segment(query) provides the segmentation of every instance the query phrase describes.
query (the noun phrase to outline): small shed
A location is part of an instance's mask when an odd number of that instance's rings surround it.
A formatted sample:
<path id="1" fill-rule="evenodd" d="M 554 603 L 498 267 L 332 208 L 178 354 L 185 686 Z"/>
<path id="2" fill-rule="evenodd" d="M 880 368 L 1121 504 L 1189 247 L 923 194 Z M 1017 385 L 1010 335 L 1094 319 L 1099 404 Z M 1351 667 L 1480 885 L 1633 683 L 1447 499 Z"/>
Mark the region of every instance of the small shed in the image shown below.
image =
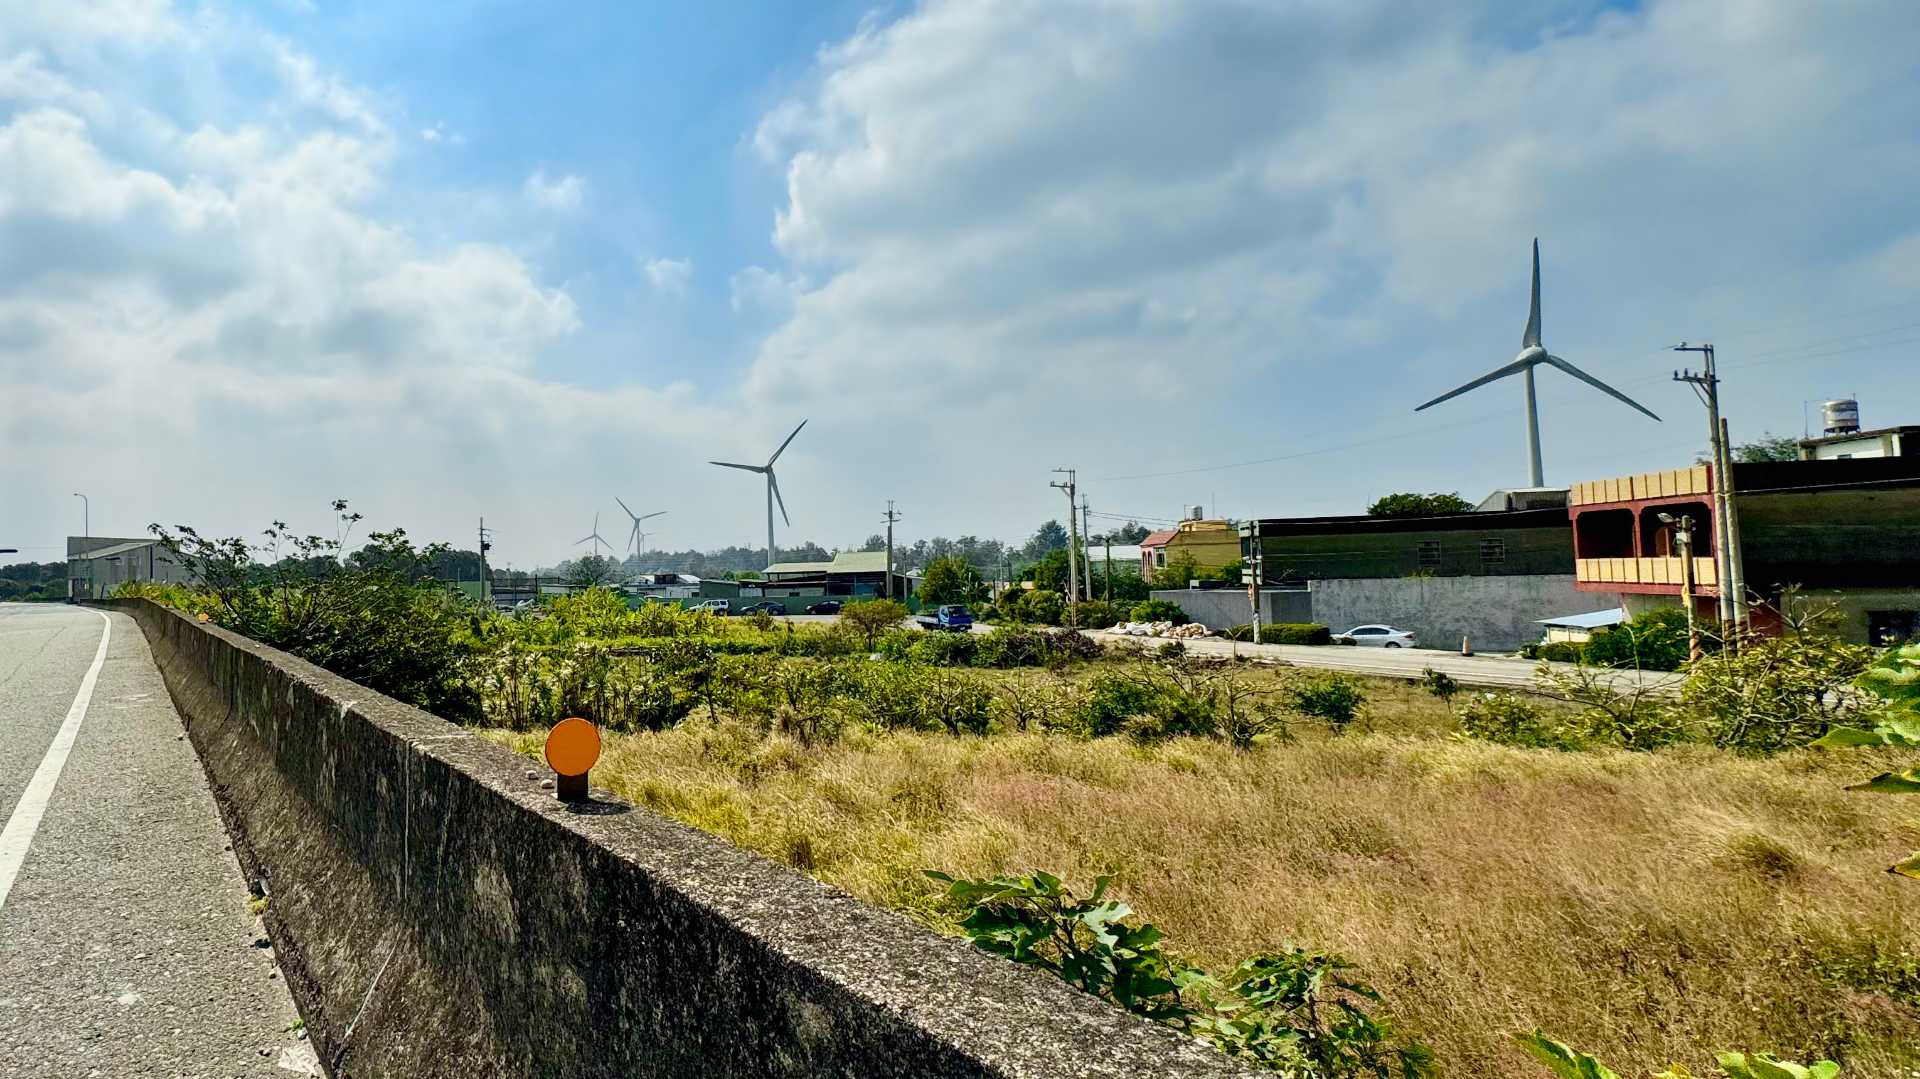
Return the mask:
<path id="1" fill-rule="evenodd" d="M 1545 627 L 1545 643 L 1560 642 L 1584 643 L 1590 640 L 1596 631 L 1613 628 L 1628 619 L 1624 609 L 1617 607 L 1599 611 L 1540 619 L 1535 622 Z"/>

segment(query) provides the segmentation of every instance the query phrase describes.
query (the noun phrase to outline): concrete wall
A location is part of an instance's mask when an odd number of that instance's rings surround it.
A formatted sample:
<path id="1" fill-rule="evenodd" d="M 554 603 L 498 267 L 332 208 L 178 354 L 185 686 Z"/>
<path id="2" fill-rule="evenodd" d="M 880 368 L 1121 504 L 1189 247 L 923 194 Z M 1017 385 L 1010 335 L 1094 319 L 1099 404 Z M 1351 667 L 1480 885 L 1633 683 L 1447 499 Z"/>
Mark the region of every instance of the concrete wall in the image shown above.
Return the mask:
<path id="1" fill-rule="evenodd" d="M 1179 605 L 1190 619 L 1217 631 L 1248 624 L 1251 617 L 1251 606 L 1244 589 L 1226 588 L 1210 590 L 1181 589 L 1151 591 L 1152 598 L 1172 601 Z M 1312 622 L 1312 602 L 1309 592 L 1298 590 L 1263 590 L 1260 595 L 1262 624 L 1281 622 Z"/>
<path id="2" fill-rule="evenodd" d="M 1152 1077 L 1249 1075 L 1218 1053 L 1033 971 L 984 954 L 696 831 L 613 802 L 567 807 L 529 776 L 528 761 L 457 727 L 266 647 L 139 600 L 118 604 L 138 619 L 207 770 L 243 867 L 270 897 L 265 920 L 312 1039 L 335 1077 L 706 1076 Z"/>
<path id="3" fill-rule="evenodd" d="M 1520 576 L 1345 579 L 1312 581 L 1312 621 L 1326 624 L 1336 633 L 1364 623 L 1386 623 L 1415 632 L 1422 647 L 1458 649 L 1463 634 L 1477 651 L 1506 651 L 1543 638 L 1542 627 L 1533 623 L 1535 619 L 1606 609 L 1621 604 L 1618 595 L 1576 591 L 1572 574 Z"/>

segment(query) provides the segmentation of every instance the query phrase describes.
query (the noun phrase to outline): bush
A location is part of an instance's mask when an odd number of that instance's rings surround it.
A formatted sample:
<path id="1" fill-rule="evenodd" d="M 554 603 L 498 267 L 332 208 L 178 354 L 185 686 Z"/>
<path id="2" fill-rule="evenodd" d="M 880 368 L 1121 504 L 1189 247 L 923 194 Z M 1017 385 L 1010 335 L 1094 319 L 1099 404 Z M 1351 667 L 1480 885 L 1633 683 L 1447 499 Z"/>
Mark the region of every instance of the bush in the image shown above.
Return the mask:
<path id="1" fill-rule="evenodd" d="M 841 611 L 839 624 L 850 627 L 864 638 L 868 651 L 874 650 L 876 637 L 888 630 L 896 628 L 908 617 L 908 610 L 904 604 L 890 599 L 877 599 L 844 604 Z"/>
<path id="2" fill-rule="evenodd" d="M 1044 631 L 1019 627 L 1007 627 L 988 634 L 981 635 L 974 662 L 982 666 L 1009 668 L 1044 665 L 1047 661 L 1049 652 L 1049 635 Z"/>
<path id="3" fill-rule="evenodd" d="M 1288 707 L 1304 715 L 1320 719 L 1336 734 L 1345 730 L 1365 707 L 1366 701 L 1363 684 L 1354 676 L 1338 673 L 1316 673 L 1295 678 L 1283 691 Z"/>
<path id="4" fill-rule="evenodd" d="M 986 733 L 989 725 L 993 695 L 990 686 L 976 674 L 952 671 L 932 671 L 921 681 L 918 701 L 923 729 L 944 729 L 951 735 Z"/>
<path id="5" fill-rule="evenodd" d="M 1308 623 L 1298 624 L 1290 623 L 1264 624 L 1260 632 L 1261 643 L 1287 645 L 1328 645 L 1332 642 L 1330 628 L 1320 624 Z"/>
<path id="6" fill-rule="evenodd" d="M 932 560 L 926 567 L 918 595 L 923 604 L 976 603 L 985 601 L 988 596 L 988 587 L 978 570 L 970 563 L 959 557 L 949 556 Z"/>
<path id="7" fill-rule="evenodd" d="M 1101 737 L 1118 733 L 1132 717 L 1150 714 L 1157 695 L 1152 683 L 1146 679 L 1122 673 L 1101 673 L 1086 683 L 1079 705 L 1076 727 L 1078 732 L 1088 737 Z"/>
<path id="8" fill-rule="evenodd" d="M 1102 655 L 1102 648 L 1099 642 L 1088 635 L 1077 630 L 1068 629 L 1047 634 L 1047 666 L 1056 666 L 1064 662 L 1096 659 Z"/>
<path id="9" fill-rule="evenodd" d="M 1120 608 L 1114 604 L 1099 600 L 1075 602 L 1069 609 L 1069 622 L 1073 626 L 1095 628 L 1106 628 L 1123 621 Z"/>
<path id="10" fill-rule="evenodd" d="M 1471 697 L 1460 711 L 1459 720 L 1462 731 L 1470 737 L 1499 744 L 1535 748 L 1557 746 L 1562 742 L 1548 724 L 1541 709 L 1530 701 L 1510 692 L 1482 692 Z"/>
<path id="11" fill-rule="evenodd" d="M 1588 662 L 1586 643 L 1567 641 L 1552 641 L 1533 644 L 1524 647 L 1521 651 L 1523 658 L 1579 664 Z"/>
<path id="12" fill-rule="evenodd" d="M 1065 600 L 1061 593 L 1043 589 L 1025 591 L 1018 602 L 1018 616 L 1023 620 L 1050 625 L 1060 625 L 1065 609 Z"/>
<path id="13" fill-rule="evenodd" d="M 1135 604 L 1130 613 L 1130 620 L 1137 622 L 1152 622 L 1165 621 L 1180 625 L 1185 624 L 1191 620 L 1184 610 L 1177 604 L 1171 601 L 1162 599 L 1148 599 Z"/>
<path id="14" fill-rule="evenodd" d="M 970 633 L 928 632 L 922 631 L 919 639 L 912 644 L 909 654 L 910 659 L 934 666 L 972 666 L 979 647 L 979 636 Z"/>
<path id="15" fill-rule="evenodd" d="M 1874 656 L 1872 648 L 1843 642 L 1819 632 L 1791 631 L 1783 636 L 1751 639 L 1738 651 L 1713 654 L 1692 665 L 1681 693 L 1682 704 L 1715 745 L 1746 752 L 1767 753 L 1807 745 L 1837 725 L 1863 725 L 1885 706 L 1880 698 L 1863 694 L 1851 682 L 1869 668 Z"/>
<path id="16" fill-rule="evenodd" d="M 1655 609 L 1610 629 L 1596 632 L 1584 646 L 1584 661 L 1602 666 L 1675 672 L 1688 660 L 1688 637 L 1685 610 L 1677 607 Z M 1542 658 L 1559 658 L 1545 653 L 1550 645 L 1542 648 Z"/>

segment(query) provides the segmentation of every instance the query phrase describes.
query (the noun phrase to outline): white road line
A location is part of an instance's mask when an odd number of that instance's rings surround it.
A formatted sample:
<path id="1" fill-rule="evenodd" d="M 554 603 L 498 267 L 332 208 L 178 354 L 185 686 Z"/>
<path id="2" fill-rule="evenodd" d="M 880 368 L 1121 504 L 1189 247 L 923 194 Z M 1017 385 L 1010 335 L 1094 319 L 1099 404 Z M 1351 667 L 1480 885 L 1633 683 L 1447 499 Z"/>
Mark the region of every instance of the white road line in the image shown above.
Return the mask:
<path id="1" fill-rule="evenodd" d="M 93 611 L 103 619 L 103 630 L 97 650 L 63 722 L 0 835 L 0 909 L 4 905 L 42 819 L 56 784 L 75 742 L 108 651 L 112 622 L 103 612 Z"/>

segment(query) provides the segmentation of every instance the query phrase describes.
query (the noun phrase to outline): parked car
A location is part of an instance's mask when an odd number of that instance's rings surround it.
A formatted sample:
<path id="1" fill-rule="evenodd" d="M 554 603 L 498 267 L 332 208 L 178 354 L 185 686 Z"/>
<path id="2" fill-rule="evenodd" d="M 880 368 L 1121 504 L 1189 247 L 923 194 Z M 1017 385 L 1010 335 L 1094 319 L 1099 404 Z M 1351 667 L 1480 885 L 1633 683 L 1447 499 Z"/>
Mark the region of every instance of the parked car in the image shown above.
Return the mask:
<path id="1" fill-rule="evenodd" d="M 804 613 L 811 615 L 835 615 L 840 613 L 842 609 L 842 601 L 832 600 L 824 600 L 804 607 Z"/>
<path id="2" fill-rule="evenodd" d="M 932 616 L 921 615 L 914 620 L 921 629 L 932 631 L 970 632 L 973 621 L 971 613 L 965 605 L 957 604 L 940 605 Z"/>
<path id="3" fill-rule="evenodd" d="M 723 598 L 710 598 L 689 606 L 689 611 L 706 612 L 722 616 L 729 613 L 729 601 Z"/>
<path id="4" fill-rule="evenodd" d="M 762 600 L 742 608 L 738 613 L 744 615 L 759 612 L 764 612 L 773 616 L 786 616 L 789 612 L 784 603 L 772 600 Z"/>
<path id="5" fill-rule="evenodd" d="M 1335 643 L 1340 644 L 1394 648 L 1411 648 L 1416 646 L 1416 635 L 1411 631 L 1399 629 L 1385 624 L 1370 624 L 1355 627 L 1343 633 L 1333 635 L 1332 639 Z"/>

